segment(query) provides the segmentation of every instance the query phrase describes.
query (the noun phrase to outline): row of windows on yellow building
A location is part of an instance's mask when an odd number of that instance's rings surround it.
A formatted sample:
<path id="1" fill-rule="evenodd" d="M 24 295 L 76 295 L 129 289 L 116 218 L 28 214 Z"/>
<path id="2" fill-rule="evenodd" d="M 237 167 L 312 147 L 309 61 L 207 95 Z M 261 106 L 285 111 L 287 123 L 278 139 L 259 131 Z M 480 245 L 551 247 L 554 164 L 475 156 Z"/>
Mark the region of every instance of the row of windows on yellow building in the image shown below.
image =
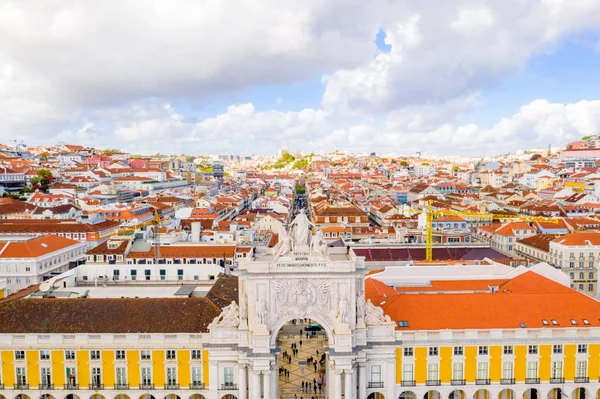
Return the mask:
<path id="1" fill-rule="evenodd" d="M 548 381 L 554 378 L 563 378 L 567 381 L 582 378 L 598 379 L 600 375 L 600 344 L 573 344 L 555 345 L 549 344 L 545 345 L 485 346 L 471 346 L 457 347 L 453 346 L 431 347 L 397 348 L 396 353 L 396 379 L 397 385 L 411 381 L 411 377 L 415 384 L 425 384 L 435 373 L 440 383 L 449 383 L 454 379 L 465 380 L 465 383 L 475 383 L 477 379 L 489 379 L 491 383 L 498 382 L 506 378 L 513 378 L 517 384 L 531 378 L 538 378 L 541 382 Z M 506 363 L 511 364 L 511 377 L 506 375 Z M 532 362 L 528 355 L 539 357 L 539 361 Z M 486 360 L 482 361 L 481 348 L 485 348 L 484 356 Z M 457 378 L 457 369 L 461 370 L 462 378 Z M 454 355 L 456 349 L 460 348 L 460 356 Z M 486 375 L 482 376 L 482 366 L 485 366 Z M 535 377 L 531 374 L 535 365 Z M 408 372 L 402 368 L 409 368 Z M 409 365 L 412 365 L 412 373 Z M 465 359 L 460 361 L 456 359 Z"/>
<path id="2" fill-rule="evenodd" d="M 193 382 L 200 382 L 208 387 L 209 368 L 208 351 L 204 350 L 197 354 L 189 350 L 176 350 L 174 359 L 167 359 L 167 350 L 142 351 L 138 350 L 79 350 L 75 351 L 55 350 L 42 351 L 34 350 L 2 350 L 0 354 L 0 384 L 7 386 L 16 386 L 27 385 L 31 388 L 51 383 L 55 388 L 66 387 L 77 384 L 79 388 L 93 387 L 94 369 L 100 369 L 97 384 L 102 384 L 105 388 L 114 387 L 120 384 L 126 384 L 133 387 L 151 384 L 157 387 L 165 386 L 168 382 L 167 370 L 169 366 L 176 367 L 175 383 L 183 387 L 191 386 Z M 198 376 L 192 376 L 192 363 L 198 363 L 202 373 L 199 381 Z M 119 364 L 125 365 L 126 376 L 117 376 Z M 43 369 L 50 371 L 50 381 L 44 381 Z M 142 376 L 144 365 L 150 366 L 150 375 Z M 116 358 L 124 351 L 124 359 Z"/>

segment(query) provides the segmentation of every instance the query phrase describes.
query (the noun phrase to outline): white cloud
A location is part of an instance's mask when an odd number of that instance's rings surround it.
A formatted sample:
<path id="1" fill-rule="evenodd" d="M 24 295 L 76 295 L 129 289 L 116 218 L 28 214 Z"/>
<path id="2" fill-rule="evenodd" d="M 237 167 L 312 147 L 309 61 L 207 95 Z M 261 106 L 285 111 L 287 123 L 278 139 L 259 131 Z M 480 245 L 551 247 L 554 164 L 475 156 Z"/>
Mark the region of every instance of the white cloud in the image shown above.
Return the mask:
<path id="1" fill-rule="evenodd" d="M 554 43 L 562 35 L 591 28 L 600 29 L 600 2 L 593 0 L 527 0 L 515 2 L 498 1 L 486 1 L 486 7 L 473 8 L 471 1 L 438 2 L 434 8 L 429 3 L 405 1 L 404 13 L 383 28 L 392 47 L 389 53 L 381 54 L 358 67 L 336 71 L 325 78 L 326 89 L 323 98 L 323 107 L 350 112 L 385 112 L 399 108 L 426 104 L 433 105 L 483 90 L 509 74 L 523 67 L 531 57 Z"/>

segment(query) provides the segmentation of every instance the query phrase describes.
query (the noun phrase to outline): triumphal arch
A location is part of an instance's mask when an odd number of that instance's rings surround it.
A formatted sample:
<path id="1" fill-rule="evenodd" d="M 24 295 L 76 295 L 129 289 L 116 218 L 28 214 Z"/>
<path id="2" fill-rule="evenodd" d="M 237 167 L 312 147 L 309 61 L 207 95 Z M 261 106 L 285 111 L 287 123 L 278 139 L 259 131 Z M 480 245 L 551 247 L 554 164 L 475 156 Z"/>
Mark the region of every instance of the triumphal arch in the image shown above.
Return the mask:
<path id="1" fill-rule="evenodd" d="M 282 396 L 278 383 L 279 355 L 282 349 L 277 346 L 277 335 L 283 326 L 293 320 L 308 318 L 319 324 L 327 335 L 326 361 L 327 389 L 326 396 L 330 398 L 366 398 L 366 376 L 364 367 L 369 353 L 373 356 L 381 345 L 381 356 L 387 358 L 389 377 L 393 377 L 395 358 L 388 348 L 394 344 L 394 323 L 384 315 L 382 310 L 365 300 L 364 282 L 367 271 L 363 258 L 357 257 L 345 247 L 328 247 L 320 230 L 315 230 L 304 212 L 300 212 L 289 226 L 280 233 L 278 245 L 271 249 L 257 248 L 250 257 L 241 261 L 236 272 L 239 279 L 239 304 L 232 302 L 210 326 L 210 341 L 207 345 L 211 355 L 211 386 L 218 385 L 224 368 L 230 366 L 236 369 L 235 397 L 242 399 L 277 398 Z M 221 398 L 223 391 L 215 397 Z"/>

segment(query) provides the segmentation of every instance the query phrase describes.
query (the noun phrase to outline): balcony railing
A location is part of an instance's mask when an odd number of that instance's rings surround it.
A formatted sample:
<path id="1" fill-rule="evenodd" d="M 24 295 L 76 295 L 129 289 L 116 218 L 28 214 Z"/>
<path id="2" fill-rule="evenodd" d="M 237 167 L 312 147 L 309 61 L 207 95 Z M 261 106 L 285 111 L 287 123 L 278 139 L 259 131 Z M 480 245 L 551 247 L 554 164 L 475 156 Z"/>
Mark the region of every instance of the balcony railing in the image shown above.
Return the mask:
<path id="1" fill-rule="evenodd" d="M 29 389 L 29 384 L 15 384 L 14 387 L 15 390 L 25 390 Z"/>
<path id="2" fill-rule="evenodd" d="M 145 383 L 147 384 L 142 383 L 141 385 L 140 383 L 140 389 L 149 390 L 153 390 L 154 388 L 154 384 L 150 383 Z"/>
<path id="3" fill-rule="evenodd" d="M 54 384 L 48 384 L 40 383 L 40 384 L 39 388 L 45 390 L 53 390 L 54 388 Z"/>
<path id="4" fill-rule="evenodd" d="M 201 390 L 205 389 L 205 387 L 204 383 L 200 382 L 192 382 L 189 387 L 189 389 L 197 389 Z"/>
<path id="5" fill-rule="evenodd" d="M 237 390 L 237 384 L 231 383 L 225 383 L 221 384 L 221 390 Z"/>
<path id="6" fill-rule="evenodd" d="M 589 377 L 576 377 L 575 379 L 574 377 L 574 382 L 577 383 L 589 383 Z"/>
<path id="7" fill-rule="evenodd" d="M 384 386 L 384 382 L 369 382 L 368 384 L 368 388 L 383 388 Z"/>
<path id="8" fill-rule="evenodd" d="M 490 383 L 490 379 L 476 379 L 476 385 L 489 385 Z"/>
<path id="9" fill-rule="evenodd" d="M 407 387 L 412 387 L 416 386 L 416 384 L 415 380 L 403 380 L 401 384 L 402 386 Z"/>
<path id="10" fill-rule="evenodd" d="M 90 385 L 90 389 L 97 390 L 102 390 L 104 389 L 104 385 L 102 384 L 91 383 Z"/>
<path id="11" fill-rule="evenodd" d="M 428 380 L 430 379 L 426 380 L 426 385 L 429 386 L 436 386 L 440 385 L 440 381 L 439 379 L 435 380 Z"/>
<path id="12" fill-rule="evenodd" d="M 515 384 L 515 379 L 513 378 L 501 378 L 501 384 L 506 385 Z"/>
<path id="13" fill-rule="evenodd" d="M 465 385 L 465 379 L 452 379 L 451 381 L 451 385 Z"/>
<path id="14" fill-rule="evenodd" d="M 550 378 L 550 383 L 555 384 L 560 384 L 564 383 L 565 379 L 563 378 Z"/>
<path id="15" fill-rule="evenodd" d="M 525 381 L 526 384 L 538 384 L 540 383 L 540 379 L 538 378 L 526 378 Z"/>
<path id="16" fill-rule="evenodd" d="M 125 383 L 116 383 L 115 385 L 115 389 L 123 390 L 127 390 L 129 389 L 129 385 Z"/>
<path id="17" fill-rule="evenodd" d="M 165 389 L 179 389 L 179 384 L 177 383 L 166 383 L 165 385 Z"/>
<path id="18" fill-rule="evenodd" d="M 66 389 L 71 390 L 78 390 L 79 388 L 79 384 L 73 383 L 68 383 L 65 387 Z"/>

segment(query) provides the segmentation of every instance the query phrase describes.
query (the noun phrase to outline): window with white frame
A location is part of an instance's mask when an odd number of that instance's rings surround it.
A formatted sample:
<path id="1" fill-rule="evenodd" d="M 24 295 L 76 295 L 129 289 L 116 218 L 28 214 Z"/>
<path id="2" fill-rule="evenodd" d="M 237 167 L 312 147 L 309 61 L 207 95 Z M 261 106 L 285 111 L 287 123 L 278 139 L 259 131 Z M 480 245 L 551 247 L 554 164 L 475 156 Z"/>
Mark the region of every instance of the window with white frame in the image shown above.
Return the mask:
<path id="1" fill-rule="evenodd" d="M 587 344 L 578 344 L 577 347 L 577 353 L 581 353 L 583 354 L 587 353 Z"/>
<path id="2" fill-rule="evenodd" d="M 50 360 L 50 351 L 46 350 L 41 350 L 39 353 L 40 360 Z"/>
<path id="3" fill-rule="evenodd" d="M 478 349 L 478 354 L 481 355 L 488 355 L 488 347 L 486 346 L 479 346 Z"/>
<path id="4" fill-rule="evenodd" d="M 24 367 L 16 367 L 15 370 L 15 380 L 17 387 L 23 387 L 27 385 L 27 379 L 26 368 Z"/>
<path id="5" fill-rule="evenodd" d="M 428 371 L 427 378 L 428 380 L 435 381 L 439 379 L 439 367 L 438 363 L 428 363 Z"/>
<path id="6" fill-rule="evenodd" d="M 528 354 L 538 354 L 538 346 L 536 345 L 528 345 Z"/>
<path id="7" fill-rule="evenodd" d="M 505 345 L 504 347 L 503 345 L 503 354 L 506 355 L 512 355 L 513 353 L 513 346 L 509 345 Z"/>
<path id="8" fill-rule="evenodd" d="M 551 378 L 556 379 L 562 378 L 562 361 L 553 361 L 552 364 L 551 374 Z"/>
<path id="9" fill-rule="evenodd" d="M 142 350 L 141 353 L 141 359 L 144 360 L 151 360 L 151 351 L 149 350 Z"/>
<path id="10" fill-rule="evenodd" d="M 14 351 L 14 354 L 15 360 L 25 360 L 25 351 L 21 350 L 16 350 L 18 351 Z"/>
<path id="11" fill-rule="evenodd" d="M 403 381 L 414 381 L 414 375 L 413 364 L 407 364 L 403 365 Z"/>
<path id="12" fill-rule="evenodd" d="M 371 368 L 371 382 L 377 383 L 381 382 L 381 365 L 372 365 Z"/>
<path id="13" fill-rule="evenodd" d="M 404 348 L 404 356 L 407 357 L 412 357 L 414 353 L 414 351 L 412 347 L 408 347 Z"/>
<path id="14" fill-rule="evenodd" d="M 528 362 L 527 363 L 527 373 L 526 378 L 529 379 L 537 379 L 538 377 L 538 362 L 536 361 L 530 361 Z"/>
<path id="15" fill-rule="evenodd" d="M 150 386 L 152 383 L 152 372 L 151 367 L 142 367 L 141 370 L 141 382 L 143 386 Z"/>
<path id="16" fill-rule="evenodd" d="M 198 366 L 193 366 L 191 369 L 191 379 L 192 385 L 200 385 L 202 382 L 202 368 Z"/>
<path id="17" fill-rule="evenodd" d="M 91 383 L 93 387 L 98 387 L 102 385 L 101 371 L 101 367 L 93 367 L 91 371 Z"/>
<path id="18" fill-rule="evenodd" d="M 482 380 L 487 380 L 489 375 L 488 370 L 488 363 L 486 362 L 478 362 L 477 377 L 477 379 Z"/>
<path id="19" fill-rule="evenodd" d="M 452 379 L 455 380 L 463 380 L 464 378 L 464 371 L 463 373 L 464 366 L 462 362 L 455 362 L 457 363 L 453 363 L 453 370 Z"/>
<path id="20" fill-rule="evenodd" d="M 170 386 L 176 385 L 177 383 L 177 368 L 175 367 L 167 367 L 167 384 Z"/>
<path id="21" fill-rule="evenodd" d="M 100 360 L 100 351 L 98 350 L 91 350 L 90 353 L 90 359 L 93 360 Z"/>
<path id="22" fill-rule="evenodd" d="M 455 356 L 462 356 L 464 353 L 464 348 L 461 346 L 456 346 L 455 348 L 454 346 L 453 352 Z"/>
<path id="23" fill-rule="evenodd" d="M 116 383 L 118 387 L 123 387 L 127 385 L 127 372 L 125 367 L 117 367 L 116 370 Z"/>
<path id="24" fill-rule="evenodd" d="M 201 360 L 202 358 L 201 350 L 192 350 L 191 353 L 191 359 L 194 360 Z"/>
<path id="25" fill-rule="evenodd" d="M 176 358 L 176 351 L 174 350 L 167 350 L 166 353 L 166 359 L 169 360 L 175 360 Z"/>
<path id="26" fill-rule="evenodd" d="M 40 382 L 43 388 L 44 387 L 46 388 L 44 389 L 49 389 L 52 384 L 51 374 L 51 370 L 50 367 L 42 367 L 40 370 L 41 377 L 41 381 Z"/>
<path id="27" fill-rule="evenodd" d="M 513 373 L 513 363 L 511 362 L 503 362 L 502 377 L 504 379 L 512 379 L 514 374 Z"/>
<path id="28" fill-rule="evenodd" d="M 227 385 L 233 385 L 234 381 L 233 374 L 233 367 L 225 367 L 224 370 L 224 383 Z"/>
<path id="29" fill-rule="evenodd" d="M 556 354 L 562 354 L 563 352 L 563 346 L 559 344 L 555 344 L 557 345 L 553 345 L 553 353 Z"/>
<path id="30" fill-rule="evenodd" d="M 428 350 L 429 356 L 438 356 L 439 352 L 439 348 L 437 347 L 429 347 L 429 352 Z"/>
<path id="31" fill-rule="evenodd" d="M 587 361 L 585 360 L 580 360 L 582 361 L 577 361 L 576 372 L 576 378 L 586 378 L 588 373 L 587 372 Z"/>
<path id="32" fill-rule="evenodd" d="M 69 388 L 73 388 L 77 386 L 77 372 L 76 367 L 66 367 L 65 371 L 67 387 Z"/>
<path id="33" fill-rule="evenodd" d="M 116 360 L 125 360 L 126 356 L 125 354 L 125 350 L 116 350 L 115 352 L 115 356 Z"/>

